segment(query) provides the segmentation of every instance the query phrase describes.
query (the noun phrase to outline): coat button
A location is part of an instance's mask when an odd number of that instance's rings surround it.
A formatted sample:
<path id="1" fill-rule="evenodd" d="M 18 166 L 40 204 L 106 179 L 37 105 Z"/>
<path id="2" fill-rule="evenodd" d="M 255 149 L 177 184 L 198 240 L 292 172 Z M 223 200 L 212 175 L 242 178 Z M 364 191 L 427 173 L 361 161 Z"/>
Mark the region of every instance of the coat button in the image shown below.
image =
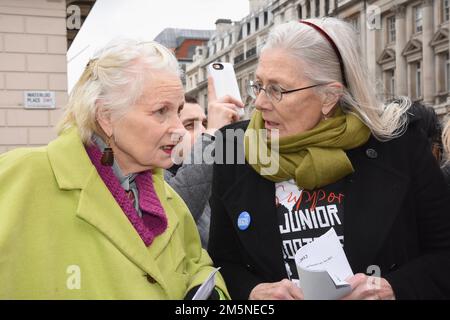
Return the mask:
<path id="1" fill-rule="evenodd" d="M 371 148 L 370 148 L 366 150 L 366 154 L 368 158 L 372 159 L 376 159 L 378 156 L 377 151 Z"/>
<path id="2" fill-rule="evenodd" d="M 249 264 L 247 264 L 246 267 L 247 270 L 251 272 L 255 271 L 254 270 L 254 268 Z"/>
<path id="3" fill-rule="evenodd" d="M 156 283 L 156 281 L 151 275 L 147 274 L 143 275 L 145 276 L 148 282 L 152 284 Z"/>

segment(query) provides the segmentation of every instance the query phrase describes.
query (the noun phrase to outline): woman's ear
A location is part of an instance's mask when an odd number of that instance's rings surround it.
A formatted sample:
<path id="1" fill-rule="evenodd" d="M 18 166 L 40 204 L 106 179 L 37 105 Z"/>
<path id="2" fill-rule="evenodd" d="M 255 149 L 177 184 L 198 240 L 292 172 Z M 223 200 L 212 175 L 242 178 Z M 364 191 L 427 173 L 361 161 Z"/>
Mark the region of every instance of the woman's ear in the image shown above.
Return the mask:
<path id="1" fill-rule="evenodd" d="M 325 96 L 322 102 L 322 114 L 327 115 L 333 110 L 336 105 L 343 94 L 343 85 L 337 82 L 333 82 L 335 83 L 328 84 L 327 87 L 326 91 Z"/>
<path id="2" fill-rule="evenodd" d="M 104 107 L 100 105 L 98 105 L 96 113 L 96 119 L 98 124 L 103 131 L 107 136 L 108 138 L 112 136 L 113 132 L 113 128 L 110 113 L 106 111 Z"/>

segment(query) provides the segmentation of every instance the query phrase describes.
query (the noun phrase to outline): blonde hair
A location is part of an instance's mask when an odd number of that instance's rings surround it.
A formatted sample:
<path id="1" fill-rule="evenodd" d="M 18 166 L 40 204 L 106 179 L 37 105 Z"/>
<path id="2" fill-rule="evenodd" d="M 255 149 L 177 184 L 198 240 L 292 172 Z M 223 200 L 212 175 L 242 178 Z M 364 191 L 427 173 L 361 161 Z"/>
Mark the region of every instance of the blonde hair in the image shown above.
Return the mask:
<path id="1" fill-rule="evenodd" d="M 359 46 L 359 40 L 352 25 L 336 18 L 325 18 L 323 19 L 309 19 L 305 20 L 322 28 L 334 41 L 342 57 L 347 83 L 339 102 L 345 112 L 354 114 L 366 124 L 377 139 L 383 141 L 392 139 L 404 133 L 408 120 L 407 111 L 412 104 L 407 97 L 401 97 L 395 102 L 386 105 L 377 99 L 374 84 L 370 82 L 366 69 L 362 61 Z M 344 82 L 344 81 L 337 55 L 330 44 L 321 33 L 310 26 L 294 21 L 278 25 L 269 35 L 266 43 L 262 50 L 279 48 L 284 49 L 301 62 L 305 76 L 314 83 Z M 319 95 L 325 95 L 334 89 L 327 86 L 313 88 Z"/>
<path id="2" fill-rule="evenodd" d="M 442 136 L 442 140 L 444 155 L 447 162 L 449 162 L 450 160 L 450 116 L 448 116 L 447 119 L 446 123 L 443 129 Z"/>
<path id="3" fill-rule="evenodd" d="M 155 42 L 140 42 L 136 40 L 122 39 L 111 42 L 102 49 L 90 60 L 83 73 L 71 92 L 69 98 L 64 115 L 57 128 L 59 134 L 72 127 L 77 126 L 81 139 L 86 144 L 90 144 L 93 133 L 99 134 L 99 127 L 96 120 L 96 113 L 100 107 L 113 117 L 119 117 L 125 114 L 129 109 L 142 95 L 144 86 L 147 81 L 152 79 L 152 71 L 161 70 L 175 73 L 179 77 L 181 72 L 176 59 L 170 50 Z"/>

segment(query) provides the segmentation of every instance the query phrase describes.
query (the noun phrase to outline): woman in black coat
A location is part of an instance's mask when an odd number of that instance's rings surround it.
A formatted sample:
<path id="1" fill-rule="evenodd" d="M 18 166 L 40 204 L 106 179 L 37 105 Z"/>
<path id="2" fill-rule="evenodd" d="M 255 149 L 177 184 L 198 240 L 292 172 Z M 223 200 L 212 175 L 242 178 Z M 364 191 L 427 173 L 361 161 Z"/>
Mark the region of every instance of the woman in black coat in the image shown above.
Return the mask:
<path id="1" fill-rule="evenodd" d="M 334 227 L 355 275 L 348 279 L 353 291 L 344 299 L 409 299 L 450 298 L 450 198 L 442 175 L 417 120 L 408 121 L 407 111 L 411 104 L 405 97 L 387 106 L 378 101 L 361 63 L 355 34 L 351 26 L 337 19 L 328 18 L 286 23 L 278 26 L 271 32 L 260 56 L 255 81 L 249 84 L 249 92 L 255 99 L 256 110 L 249 122 L 243 122 L 223 128 L 216 140 L 216 157 L 223 157 L 225 164 L 215 164 L 211 202 L 211 222 L 209 251 L 216 265 L 220 267 L 233 299 L 303 299 L 303 291 L 294 283 L 298 278 L 294 259 L 295 251 Z M 273 153 L 269 164 L 257 152 L 260 147 L 268 148 Z M 376 287 L 371 284 L 374 278 L 365 275 L 379 269 Z M 265 128 L 268 138 L 256 134 Z"/>

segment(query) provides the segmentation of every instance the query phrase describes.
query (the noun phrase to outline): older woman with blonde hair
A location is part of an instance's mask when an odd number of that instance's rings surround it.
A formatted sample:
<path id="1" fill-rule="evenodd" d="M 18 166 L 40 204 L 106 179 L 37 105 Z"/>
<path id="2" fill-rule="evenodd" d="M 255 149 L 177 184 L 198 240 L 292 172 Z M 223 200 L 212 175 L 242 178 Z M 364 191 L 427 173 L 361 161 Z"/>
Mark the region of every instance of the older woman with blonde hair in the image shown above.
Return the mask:
<path id="1" fill-rule="evenodd" d="M 59 137 L 46 147 L 15 150 L 0 156 L 0 299 L 182 299 L 190 296 L 213 270 L 212 262 L 206 251 L 202 249 L 196 226 L 188 209 L 179 196 L 164 182 L 162 169 L 172 167 L 171 152 L 185 131 L 178 115 L 184 103 L 184 94 L 177 61 L 170 51 L 157 43 L 120 40 L 105 47 L 89 63 L 71 94 L 65 114 L 59 126 Z M 226 298 L 228 294 L 222 278 L 218 275 L 216 289 L 211 296 Z"/>
<path id="2" fill-rule="evenodd" d="M 303 299 L 302 278 L 298 275 L 294 257 L 299 249 L 333 228 L 343 247 L 354 275 L 348 279 L 352 291 L 343 299 L 409 299 L 450 298 L 450 214 L 450 195 L 446 189 L 443 177 L 416 120 L 408 117 L 409 99 L 401 98 L 387 105 L 378 100 L 372 83 L 366 73 L 358 47 L 358 37 L 350 24 L 334 18 L 294 21 L 276 26 L 270 33 L 259 58 L 254 80 L 248 86 L 249 93 L 255 100 L 256 109 L 250 121 L 227 126 L 221 132 L 223 148 L 215 151 L 228 159 L 230 150 L 243 150 L 246 162 L 235 159 L 237 164 L 215 164 L 211 202 L 211 225 L 209 251 L 215 263 L 220 265 L 232 297 L 239 299 Z M 255 146 L 269 150 L 270 158 L 266 157 Z M 374 270 L 380 273 L 369 277 Z M 236 133 L 244 130 L 245 136 Z"/>

